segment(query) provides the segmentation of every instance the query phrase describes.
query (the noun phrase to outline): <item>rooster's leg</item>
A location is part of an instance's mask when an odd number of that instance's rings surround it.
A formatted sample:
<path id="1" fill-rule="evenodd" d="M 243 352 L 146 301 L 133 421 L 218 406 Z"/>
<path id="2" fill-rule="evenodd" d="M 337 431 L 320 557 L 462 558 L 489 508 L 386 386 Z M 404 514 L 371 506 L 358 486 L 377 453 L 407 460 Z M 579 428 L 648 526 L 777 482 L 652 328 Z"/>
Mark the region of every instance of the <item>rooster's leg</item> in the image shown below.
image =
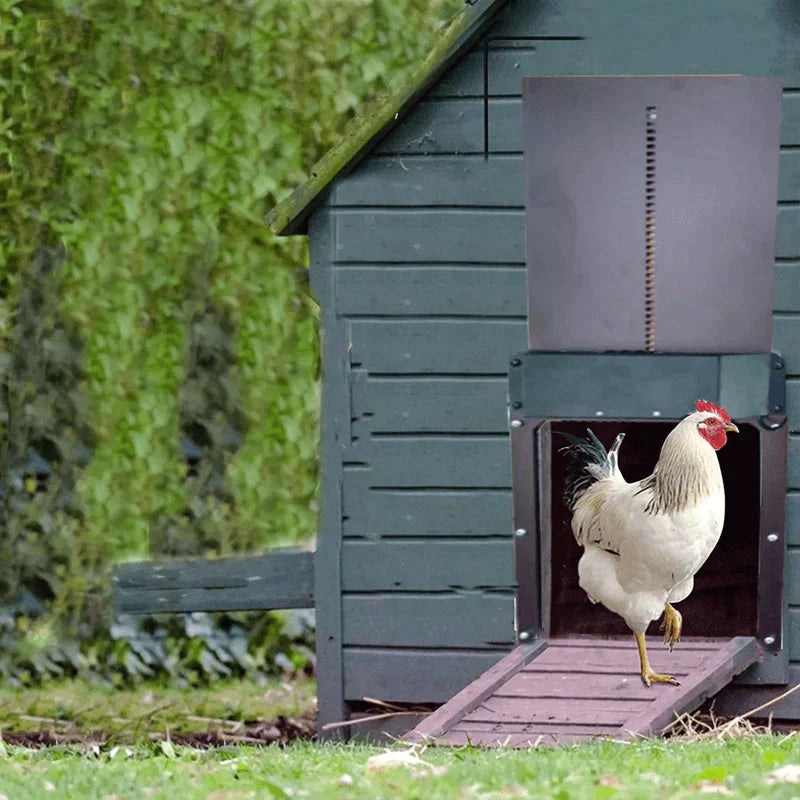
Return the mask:
<path id="1" fill-rule="evenodd" d="M 637 644 L 639 653 L 641 668 L 641 675 L 645 685 L 649 687 L 652 682 L 659 682 L 670 683 L 676 685 L 680 685 L 678 681 L 672 676 L 656 673 L 651 669 L 647 655 L 644 635 L 636 633 L 635 637 Z"/>
<path id="2" fill-rule="evenodd" d="M 664 620 L 659 629 L 665 631 L 664 644 L 669 643 L 670 650 L 671 652 L 675 644 L 679 641 L 682 629 L 682 615 L 668 603 L 665 605 Z"/>

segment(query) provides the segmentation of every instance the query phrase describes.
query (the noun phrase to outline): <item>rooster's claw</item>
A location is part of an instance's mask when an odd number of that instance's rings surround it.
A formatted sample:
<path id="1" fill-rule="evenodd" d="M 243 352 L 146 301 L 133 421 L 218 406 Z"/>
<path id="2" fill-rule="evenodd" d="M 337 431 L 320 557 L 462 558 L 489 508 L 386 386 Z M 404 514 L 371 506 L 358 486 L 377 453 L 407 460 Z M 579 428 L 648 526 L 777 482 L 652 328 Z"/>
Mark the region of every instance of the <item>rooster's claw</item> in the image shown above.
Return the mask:
<path id="1" fill-rule="evenodd" d="M 659 629 L 665 632 L 664 643 L 669 645 L 671 651 L 676 643 L 679 641 L 682 630 L 682 615 L 668 603 L 665 607 L 664 620 Z"/>

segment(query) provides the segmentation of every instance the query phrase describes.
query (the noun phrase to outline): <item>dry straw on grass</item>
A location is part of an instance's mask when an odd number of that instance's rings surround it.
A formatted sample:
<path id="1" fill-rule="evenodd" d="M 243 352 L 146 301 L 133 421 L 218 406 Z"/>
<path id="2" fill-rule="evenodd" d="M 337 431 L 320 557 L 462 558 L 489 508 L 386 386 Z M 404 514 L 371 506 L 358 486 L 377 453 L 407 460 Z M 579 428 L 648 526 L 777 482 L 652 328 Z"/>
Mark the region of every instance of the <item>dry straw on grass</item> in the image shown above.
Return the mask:
<path id="1" fill-rule="evenodd" d="M 772 735 L 772 716 L 770 712 L 767 725 L 756 725 L 749 718 L 782 700 L 800 688 L 799 683 L 785 692 L 769 701 L 743 714 L 723 722 L 715 717 L 712 709 L 709 717 L 703 718 L 705 715 L 685 713 L 679 716 L 663 731 L 663 735 L 683 741 L 698 741 L 707 740 L 720 741 L 736 738 L 750 738 L 760 735 Z M 788 735 L 793 737 L 794 731 Z"/>

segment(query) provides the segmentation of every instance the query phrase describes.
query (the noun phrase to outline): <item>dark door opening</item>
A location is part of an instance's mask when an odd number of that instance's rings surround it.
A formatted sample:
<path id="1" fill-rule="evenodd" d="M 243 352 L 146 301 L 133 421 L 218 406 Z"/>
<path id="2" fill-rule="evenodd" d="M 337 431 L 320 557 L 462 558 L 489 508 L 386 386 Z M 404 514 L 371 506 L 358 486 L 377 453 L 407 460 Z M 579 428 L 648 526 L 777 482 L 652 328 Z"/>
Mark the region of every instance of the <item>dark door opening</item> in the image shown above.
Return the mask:
<path id="1" fill-rule="evenodd" d="M 756 635 L 758 625 L 760 497 L 760 434 L 755 424 L 743 423 L 738 436 L 731 435 L 726 446 L 718 452 L 726 494 L 725 524 L 717 546 L 696 575 L 693 593 L 677 606 L 684 618 L 684 637 L 718 637 Z M 585 634 L 596 636 L 629 635 L 630 631 L 622 619 L 599 604 L 592 604 L 578 584 L 577 565 L 583 551 L 574 538 L 570 525 L 571 515 L 562 498 L 568 461 L 561 448 L 567 443 L 554 432 L 564 432 L 583 437 L 589 426 L 605 446 L 609 447 L 618 433 L 623 431 L 627 434 L 620 450 L 620 468 L 626 480 L 632 482 L 648 476 L 655 467 L 663 441 L 674 426 L 675 422 L 621 421 L 553 421 L 541 435 L 550 437 L 549 445 L 542 449 L 550 454 L 549 484 L 549 519 L 542 519 L 543 609 L 544 635 L 565 636 Z M 760 588 L 765 592 L 782 592 L 782 582 L 771 581 Z M 652 622 L 648 634 L 657 633 L 657 624 Z"/>

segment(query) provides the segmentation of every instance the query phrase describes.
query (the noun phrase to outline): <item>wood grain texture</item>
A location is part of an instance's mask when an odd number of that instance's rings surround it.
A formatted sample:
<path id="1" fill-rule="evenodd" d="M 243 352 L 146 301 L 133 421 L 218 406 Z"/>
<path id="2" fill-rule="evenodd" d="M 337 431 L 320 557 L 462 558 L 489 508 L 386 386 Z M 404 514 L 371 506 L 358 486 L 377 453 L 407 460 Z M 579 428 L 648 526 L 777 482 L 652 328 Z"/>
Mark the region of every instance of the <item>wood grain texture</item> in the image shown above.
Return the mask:
<path id="1" fill-rule="evenodd" d="M 778 263 L 775 268 L 775 287 L 774 310 L 778 311 L 793 312 L 800 311 L 800 261 L 796 262 Z"/>
<path id="2" fill-rule="evenodd" d="M 504 539 L 470 541 L 458 540 L 424 540 L 379 542 L 345 541 L 342 552 L 343 588 L 344 592 L 415 591 L 475 590 L 489 588 L 511 589 L 514 585 L 512 558 L 512 538 L 510 534 Z"/>
<path id="3" fill-rule="evenodd" d="M 629 735 L 650 735 L 659 732 L 672 721 L 675 715 L 694 710 L 706 699 L 712 696 L 729 683 L 732 678 L 758 659 L 758 645 L 754 637 L 737 637 L 721 644 L 719 651 L 684 680 L 682 687 L 665 687 L 677 689 L 680 696 L 672 700 L 666 691 L 652 703 L 649 708 L 626 720 L 622 727 L 624 732 Z"/>
<path id="4" fill-rule="evenodd" d="M 338 181 L 331 199 L 335 206 L 369 207 L 374 206 L 445 206 L 520 207 L 524 204 L 522 162 L 522 155 L 500 156 L 486 162 L 480 154 L 429 157 L 417 155 L 401 156 L 375 156 L 365 162 L 353 173 Z"/>
<path id="5" fill-rule="evenodd" d="M 786 498 L 786 543 L 789 548 L 800 546 L 800 494 L 793 492 L 788 492 Z M 794 577 L 787 578 L 787 587 L 794 584 Z M 800 574 L 796 574 L 796 578 L 800 581 Z"/>
<path id="6" fill-rule="evenodd" d="M 423 100 L 410 113 L 403 124 L 394 129 L 378 146 L 374 152 L 382 156 L 396 156 L 434 154 L 483 154 L 483 103 L 480 99 L 459 99 Z M 518 154 L 522 152 L 522 97 L 490 98 L 489 107 L 490 128 L 489 143 L 490 154 Z M 784 92 L 782 107 L 781 146 L 800 145 L 800 95 Z"/>
<path id="7" fill-rule="evenodd" d="M 363 365 L 373 375 L 388 374 L 460 374 L 506 375 L 510 355 L 525 349 L 527 341 L 527 324 L 525 320 L 399 320 L 356 320 L 351 323 L 352 350 L 351 355 L 354 364 Z"/>
<path id="8" fill-rule="evenodd" d="M 115 609 L 117 614 L 149 614 L 167 612 L 258 610 L 310 607 L 314 606 L 314 552 L 292 548 L 258 556 L 207 560 L 195 559 L 167 562 L 139 562 L 117 566 L 113 577 Z"/>
<path id="9" fill-rule="evenodd" d="M 369 697 L 390 701 L 413 703 L 444 703 L 471 681 L 477 678 L 504 656 L 510 648 L 502 650 L 434 649 L 405 649 L 346 647 L 344 651 L 344 695 L 347 700 L 358 700 Z"/>
<path id="10" fill-rule="evenodd" d="M 443 209 L 384 209 L 378 210 L 336 209 L 337 261 L 352 263 L 403 263 L 407 264 L 443 262 L 460 264 L 481 263 L 524 263 L 524 210 L 447 208 Z"/>
<path id="11" fill-rule="evenodd" d="M 524 267 L 480 267 L 429 265 L 396 269 L 384 266 L 369 266 L 337 269 L 337 289 L 338 307 L 342 315 L 355 316 L 444 316 L 456 314 L 460 316 L 523 317 L 527 314 L 525 295 L 526 271 Z"/>
<path id="12" fill-rule="evenodd" d="M 514 595 L 477 592 L 440 594 L 379 594 L 359 595 L 345 594 L 342 599 L 344 644 L 356 646 L 423 648 L 427 647 L 493 649 L 510 646 L 514 639 Z"/>
<path id="13" fill-rule="evenodd" d="M 318 720 L 318 732 L 325 737 L 342 738 L 344 732 L 339 730 L 323 733 L 322 727 L 325 723 L 343 719 L 347 709 L 343 696 L 341 593 L 342 497 L 342 464 L 339 443 L 347 434 L 350 417 L 346 390 L 349 366 L 346 360 L 346 328 L 337 318 L 334 302 L 334 271 L 332 267 L 335 246 L 334 227 L 329 211 L 323 207 L 311 216 L 309 223 L 309 275 L 312 288 L 320 303 L 320 320 L 324 333 L 321 343 L 322 376 L 321 381 L 321 399 L 324 412 L 321 417 L 320 446 L 320 517 L 316 543 L 317 568 L 314 578 L 316 633 Z"/>
<path id="14" fill-rule="evenodd" d="M 544 723 L 556 723 L 568 725 L 579 724 L 589 725 L 598 724 L 605 726 L 621 725 L 633 715 L 638 715 L 643 707 L 651 706 L 652 700 L 583 698 L 578 702 L 566 702 L 560 698 L 499 697 L 495 695 L 488 698 L 463 718 L 465 722 L 503 723 L 507 722 Z"/>
<path id="15" fill-rule="evenodd" d="M 800 489 L 800 436 L 790 434 L 788 444 L 788 459 L 787 480 L 788 488 L 793 490 Z"/>
<path id="16" fill-rule="evenodd" d="M 719 690 L 758 658 L 758 645 L 753 637 L 694 641 L 681 657 L 675 649 L 670 661 L 683 663 L 682 686 L 655 684 L 648 689 L 640 682 L 637 668 L 627 674 L 631 686 L 624 684 L 626 660 L 622 641 L 575 639 L 551 639 L 547 648 L 526 663 L 509 656 L 433 714 L 406 737 L 411 740 L 434 737 L 437 744 L 461 744 L 468 740 L 487 745 L 529 746 L 534 743 L 555 744 L 610 734 L 618 738 L 659 733 L 672 719 L 674 714 L 694 709 L 707 697 Z M 608 674 L 610 665 L 621 671 L 615 675 Z M 651 652 L 654 669 L 657 660 Z M 544 671 L 536 669 L 544 663 Z"/>
<path id="17" fill-rule="evenodd" d="M 433 158 L 424 155 L 388 156 L 375 156 L 364 162 L 351 174 L 337 181 L 331 196 L 331 205 L 335 207 L 407 207 L 422 206 L 463 207 L 476 206 L 506 208 L 521 207 L 524 203 L 523 156 L 519 154 L 496 155 L 487 161 L 478 153 L 470 155 L 444 155 Z M 779 170 L 778 201 L 800 201 L 800 151 L 786 147 L 780 152 Z"/>
<path id="18" fill-rule="evenodd" d="M 383 536 L 400 537 L 448 536 L 457 537 L 474 537 L 503 535 L 511 531 L 511 499 L 509 490 L 474 490 L 467 491 L 432 489 L 406 490 L 370 490 L 368 469 L 346 468 L 344 474 L 344 500 L 346 511 L 343 527 L 345 537 L 365 537 L 373 539 Z"/>
<path id="19" fill-rule="evenodd" d="M 336 211 L 337 241 L 337 261 L 352 263 L 371 263 L 378 262 L 410 264 L 439 262 L 473 264 L 525 263 L 523 210 L 456 208 L 444 209 L 394 209 L 380 210 L 340 209 Z M 800 259 L 800 206 L 786 205 L 777 208 L 775 258 Z"/>
<path id="20" fill-rule="evenodd" d="M 527 644 L 523 644 L 519 646 L 484 673 L 481 677 L 469 684 L 446 704 L 420 722 L 406 738 L 409 741 L 425 741 L 442 735 L 489 697 L 523 666 L 543 651 L 547 646 L 545 641 L 538 640 Z"/>
<path id="21" fill-rule="evenodd" d="M 784 358 L 786 365 L 787 375 L 800 376 L 800 315 L 790 314 L 782 312 L 775 312 L 773 316 L 772 349 Z"/>
<path id="22" fill-rule="evenodd" d="M 446 433 L 506 433 L 508 426 L 506 410 L 507 400 L 507 382 L 505 378 L 425 377 L 404 378 L 400 377 L 376 378 L 362 370 L 363 379 L 353 381 L 351 392 L 352 400 L 352 412 L 355 417 L 369 416 L 369 430 L 373 433 L 421 433 L 425 432 Z"/>
<path id="23" fill-rule="evenodd" d="M 507 436 L 419 436 L 373 438 L 369 446 L 370 485 L 374 487 L 504 487 L 510 483 L 510 471 Z"/>

